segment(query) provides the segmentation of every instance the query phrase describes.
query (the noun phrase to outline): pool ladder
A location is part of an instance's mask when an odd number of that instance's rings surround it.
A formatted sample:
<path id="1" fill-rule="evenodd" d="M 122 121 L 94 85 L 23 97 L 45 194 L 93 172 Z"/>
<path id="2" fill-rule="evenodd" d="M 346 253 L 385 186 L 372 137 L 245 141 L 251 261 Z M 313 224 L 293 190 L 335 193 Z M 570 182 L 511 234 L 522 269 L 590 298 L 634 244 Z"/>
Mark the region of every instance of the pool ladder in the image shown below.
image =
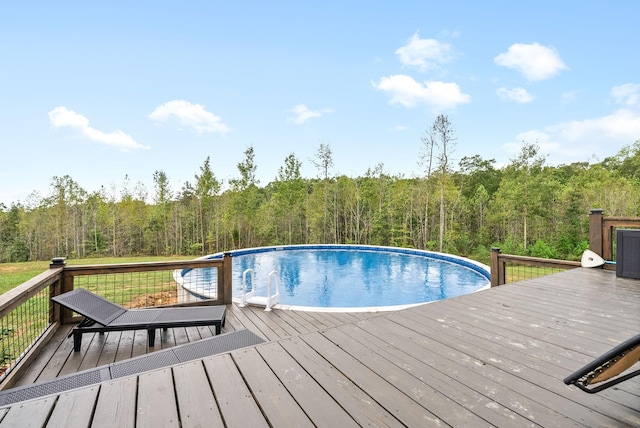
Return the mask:
<path id="1" fill-rule="evenodd" d="M 273 306 L 280 303 L 279 278 L 277 271 L 271 271 L 268 277 L 267 292 L 267 296 L 256 296 L 256 288 L 254 278 L 254 269 L 247 269 L 243 272 L 242 281 L 242 291 L 240 307 L 244 307 L 248 304 L 265 307 L 265 311 L 270 311 Z M 250 277 L 251 291 L 247 292 L 247 275 L 251 276 Z M 272 279 L 275 279 L 275 291 L 272 295 Z"/>

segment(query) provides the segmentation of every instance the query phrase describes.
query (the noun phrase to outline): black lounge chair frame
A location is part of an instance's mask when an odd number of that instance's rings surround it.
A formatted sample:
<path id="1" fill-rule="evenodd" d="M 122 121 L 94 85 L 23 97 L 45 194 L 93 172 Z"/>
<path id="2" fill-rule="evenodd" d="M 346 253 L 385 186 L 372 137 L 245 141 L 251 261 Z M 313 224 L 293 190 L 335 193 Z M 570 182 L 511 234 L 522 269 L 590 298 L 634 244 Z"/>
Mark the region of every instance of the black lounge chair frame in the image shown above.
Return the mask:
<path id="1" fill-rule="evenodd" d="M 49 395 L 62 393 L 70 390 L 85 387 L 107 381 L 139 374 L 144 372 L 175 365 L 250 346 L 254 346 L 264 342 L 264 340 L 249 330 L 243 329 L 196 341 L 110 364 L 59 377 L 51 380 L 0 391 L 0 406 L 4 406 Z"/>
<path id="2" fill-rule="evenodd" d="M 564 379 L 564 383 L 568 385 L 572 384 L 584 391 L 588 393 L 596 393 L 634 377 L 640 375 L 640 369 L 634 371 L 620 376 L 617 376 L 638 362 L 636 353 L 635 357 L 627 361 L 621 361 L 626 355 L 628 358 L 631 352 L 637 353 L 640 346 L 640 333 L 620 344 L 583 367 Z M 602 374 L 604 374 L 603 384 L 593 387 L 588 387 L 590 384 L 600 382 L 597 378 Z M 605 374 L 609 369 L 614 371 L 611 375 Z M 613 367 L 617 363 L 623 367 Z"/>
<path id="3" fill-rule="evenodd" d="M 69 336 L 73 335 L 75 353 L 81 350 L 82 334 L 92 332 L 100 332 L 147 329 L 148 335 L 148 342 L 150 348 L 155 346 L 155 331 L 161 327 L 164 331 L 168 328 L 202 326 L 214 325 L 216 329 L 216 334 L 220 334 L 221 330 L 225 323 L 226 305 L 136 309 L 128 310 L 85 289 L 79 288 L 66 293 L 52 297 L 53 301 L 85 317 L 72 331 Z"/>

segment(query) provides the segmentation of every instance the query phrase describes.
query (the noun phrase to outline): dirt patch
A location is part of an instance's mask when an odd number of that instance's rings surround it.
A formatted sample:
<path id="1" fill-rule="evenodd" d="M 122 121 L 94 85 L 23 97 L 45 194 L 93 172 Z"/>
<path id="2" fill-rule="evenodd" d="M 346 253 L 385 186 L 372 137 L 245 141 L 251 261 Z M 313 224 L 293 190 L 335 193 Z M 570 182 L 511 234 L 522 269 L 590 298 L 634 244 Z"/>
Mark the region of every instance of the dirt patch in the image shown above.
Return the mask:
<path id="1" fill-rule="evenodd" d="M 173 304 L 177 303 L 177 292 L 157 292 L 159 293 L 150 294 L 138 297 L 130 302 L 125 306 L 130 309 L 133 308 L 151 307 L 156 306 Z"/>

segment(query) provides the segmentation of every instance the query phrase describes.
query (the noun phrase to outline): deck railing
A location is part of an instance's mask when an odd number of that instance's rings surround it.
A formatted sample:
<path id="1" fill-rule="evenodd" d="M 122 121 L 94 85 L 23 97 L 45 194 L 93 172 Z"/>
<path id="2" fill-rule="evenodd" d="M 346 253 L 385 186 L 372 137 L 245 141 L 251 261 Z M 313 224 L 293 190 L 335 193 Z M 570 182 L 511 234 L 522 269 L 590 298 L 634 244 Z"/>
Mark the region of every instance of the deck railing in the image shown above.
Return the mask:
<path id="1" fill-rule="evenodd" d="M 581 266 L 580 262 L 502 254 L 499 248 L 492 248 L 490 265 L 491 271 L 491 287 L 557 272 Z M 589 217 L 589 249 L 599 255 L 606 261 L 615 261 L 615 232 L 617 228 L 640 228 L 640 218 L 632 217 L 605 217 L 602 209 L 591 209 Z M 601 268 L 609 270 L 616 270 L 615 263 L 605 263 Z"/>
<path id="2" fill-rule="evenodd" d="M 1 370 L 0 381 L 3 385 L 10 384 L 15 375 L 21 371 L 16 370 L 29 354 L 35 355 L 57 329 L 54 310 L 50 298 L 60 286 L 62 282 L 62 267 L 52 265 L 50 269 L 0 296 L 0 325 L 1 331 L 0 344 Z"/>
<path id="3" fill-rule="evenodd" d="M 615 261 L 615 237 L 617 228 L 640 228 L 640 218 L 632 217 L 605 217 L 602 209 L 595 209 L 590 211 L 589 224 L 589 244 L 590 250 L 601 256 L 605 261 Z M 616 267 L 615 264 L 606 263 L 602 268 L 615 271 Z"/>
<path id="4" fill-rule="evenodd" d="M 232 300 L 232 254 L 225 254 L 223 258 L 182 261 L 135 263 L 101 265 L 67 266 L 62 258 L 53 259 L 49 270 L 5 293 L 0 296 L 0 389 L 10 388 L 28 367 L 31 357 L 36 355 L 41 347 L 45 345 L 62 324 L 80 321 L 71 311 L 52 304 L 51 297 L 78 288 L 85 288 L 125 307 L 153 307 L 229 304 Z M 202 281 L 190 285 L 190 289 L 199 296 L 208 298 L 191 301 L 183 295 L 180 299 L 180 292 L 184 292 L 174 279 L 174 272 L 184 269 L 198 269 L 199 273 L 206 270 L 208 279 L 217 286 L 212 289 L 200 289 Z"/>
<path id="5" fill-rule="evenodd" d="M 502 254 L 499 248 L 492 248 L 490 265 L 491 275 L 491 287 L 505 284 L 510 282 L 514 282 L 559 272 L 565 270 L 580 267 L 580 262 L 553 259 L 549 259 L 514 255 Z"/>

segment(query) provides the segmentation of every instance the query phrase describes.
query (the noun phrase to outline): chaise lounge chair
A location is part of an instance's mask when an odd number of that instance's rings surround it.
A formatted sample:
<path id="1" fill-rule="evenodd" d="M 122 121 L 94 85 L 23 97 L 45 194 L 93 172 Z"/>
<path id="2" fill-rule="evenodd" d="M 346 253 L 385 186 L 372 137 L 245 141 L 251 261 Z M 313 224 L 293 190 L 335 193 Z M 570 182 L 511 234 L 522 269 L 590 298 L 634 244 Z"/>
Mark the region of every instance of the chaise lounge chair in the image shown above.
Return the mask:
<path id="1" fill-rule="evenodd" d="M 564 383 L 568 385 L 572 384 L 586 392 L 591 393 L 596 393 L 634 377 L 640 375 L 640 369 L 634 371 L 629 373 L 622 374 L 632 366 L 640 361 L 640 333 L 622 343 L 596 359 L 564 379 Z M 589 386 L 601 382 L 606 382 L 601 385 L 593 387 Z"/>
<path id="2" fill-rule="evenodd" d="M 221 328 L 225 323 L 226 305 L 140 309 L 128 310 L 85 289 L 78 288 L 66 293 L 53 297 L 53 301 L 83 316 L 83 321 L 71 331 L 74 339 L 74 352 L 80 351 L 82 333 L 146 329 L 148 333 L 148 339 L 149 347 L 153 347 L 155 340 L 155 330 L 159 328 L 164 329 L 178 327 L 207 326 L 213 324 L 216 328 L 216 334 L 220 334 Z"/>

